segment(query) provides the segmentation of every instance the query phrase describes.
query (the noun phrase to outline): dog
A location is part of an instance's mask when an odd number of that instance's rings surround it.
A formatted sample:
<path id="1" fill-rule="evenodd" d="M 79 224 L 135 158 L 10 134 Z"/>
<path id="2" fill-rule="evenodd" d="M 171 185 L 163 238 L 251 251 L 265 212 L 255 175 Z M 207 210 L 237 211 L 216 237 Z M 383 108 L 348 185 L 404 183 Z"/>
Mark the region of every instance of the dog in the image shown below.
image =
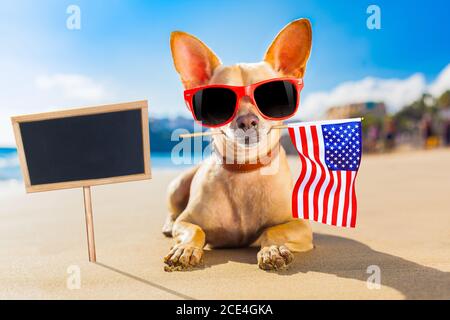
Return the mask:
<path id="1" fill-rule="evenodd" d="M 291 198 L 293 183 L 285 152 L 279 144 L 280 130 L 270 130 L 283 122 L 263 119 L 250 99 L 245 97 L 240 100 L 236 115 L 231 122 L 220 128 L 223 134 L 213 135 L 212 142 L 217 156 L 229 161 L 228 155 L 221 152 L 227 147 L 244 156 L 247 165 L 228 164 L 228 161 L 217 161 L 217 157 L 212 157 L 177 177 L 168 187 L 168 205 L 169 213 L 162 230 L 165 235 L 174 238 L 175 244 L 164 258 L 166 270 L 182 270 L 201 265 L 205 245 L 215 248 L 253 246 L 261 246 L 256 258 L 259 268 L 266 270 L 282 270 L 292 263 L 295 252 L 304 252 L 313 249 L 313 234 L 309 222 L 292 218 Z M 196 37 L 184 32 L 176 31 L 171 34 L 170 45 L 175 68 L 179 74 L 184 88 L 189 89 L 210 84 L 220 84 L 243 86 L 274 78 L 285 77 L 303 78 L 312 43 L 312 29 L 308 19 L 300 19 L 290 23 L 281 30 L 268 49 L 261 63 L 242 63 L 224 67 L 215 53 Z M 270 174 L 262 174 L 262 170 L 271 166 L 275 168 Z M 266 157 L 267 163 L 262 163 L 258 159 Z"/>

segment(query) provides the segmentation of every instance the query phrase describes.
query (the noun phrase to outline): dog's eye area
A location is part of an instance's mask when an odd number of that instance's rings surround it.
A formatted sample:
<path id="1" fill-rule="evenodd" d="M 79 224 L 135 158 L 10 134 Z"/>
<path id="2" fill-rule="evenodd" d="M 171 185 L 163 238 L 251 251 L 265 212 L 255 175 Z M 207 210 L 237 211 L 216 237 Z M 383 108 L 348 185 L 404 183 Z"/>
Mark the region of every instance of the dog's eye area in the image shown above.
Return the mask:
<path id="1" fill-rule="evenodd" d="M 194 114 L 197 119 L 207 125 L 215 126 L 216 125 L 220 125 L 230 120 L 234 113 L 238 96 L 231 90 L 226 88 L 205 88 L 207 89 L 200 90 L 195 93 L 192 101 Z"/>
<path id="2" fill-rule="evenodd" d="M 293 115 L 296 109 L 297 105 L 298 93 L 295 85 L 288 81 L 283 81 L 274 81 L 263 84 L 257 87 L 254 92 L 254 97 L 259 109 L 265 116 L 273 118 L 282 118 Z"/>

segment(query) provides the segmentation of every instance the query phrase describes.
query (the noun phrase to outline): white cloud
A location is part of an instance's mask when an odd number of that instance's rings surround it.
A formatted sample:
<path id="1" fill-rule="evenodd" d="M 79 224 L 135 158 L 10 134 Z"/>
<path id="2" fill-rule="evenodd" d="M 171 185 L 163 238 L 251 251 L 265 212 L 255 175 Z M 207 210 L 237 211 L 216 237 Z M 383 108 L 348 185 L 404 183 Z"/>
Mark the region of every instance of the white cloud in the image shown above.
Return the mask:
<path id="1" fill-rule="evenodd" d="M 345 104 L 372 101 L 376 102 L 381 101 L 385 103 L 389 112 L 395 112 L 418 99 L 423 93 L 427 92 L 437 97 L 447 90 L 450 90 L 450 64 L 448 64 L 431 84 L 427 85 L 423 74 L 417 73 L 405 79 L 383 79 L 368 77 L 358 81 L 345 82 L 341 84 L 329 91 L 314 92 L 309 94 L 302 100 L 301 107 L 301 119 L 319 119 L 329 107 L 345 105 Z"/>
<path id="2" fill-rule="evenodd" d="M 302 102 L 301 107 L 301 112 L 302 118 L 309 119 L 315 119 L 320 118 L 329 107 L 338 106 L 352 103 L 356 103 L 370 101 L 384 101 L 389 111 L 393 112 L 397 111 L 404 106 L 414 101 L 420 97 L 427 88 L 424 76 L 420 72 L 405 79 L 383 79 L 367 77 L 359 81 L 345 82 L 339 85 L 330 91 L 326 92 L 317 92 L 309 94 Z"/>
<path id="3" fill-rule="evenodd" d="M 428 88 L 428 92 L 432 94 L 433 96 L 438 97 L 443 93 L 448 90 L 450 90 L 450 64 L 448 64 L 440 73 L 434 82 L 432 82 Z"/>
<path id="4" fill-rule="evenodd" d="M 52 75 L 41 75 L 36 78 L 36 84 L 39 89 L 44 90 L 58 94 L 62 94 L 63 97 L 69 99 L 80 99 L 93 101 L 101 99 L 105 96 L 105 92 L 102 86 L 86 76 L 78 74 L 56 74 Z"/>
<path id="5" fill-rule="evenodd" d="M 117 90 L 105 90 L 104 84 L 86 75 L 78 74 L 49 73 L 31 66 L 24 65 L 14 60 L 5 61 L 0 59 L 0 89 L 0 133 L 0 147 L 7 146 L 15 146 L 15 141 L 11 124 L 10 117 L 17 115 L 57 110 L 81 106 L 112 103 L 116 100 L 115 94 L 109 94 Z"/>

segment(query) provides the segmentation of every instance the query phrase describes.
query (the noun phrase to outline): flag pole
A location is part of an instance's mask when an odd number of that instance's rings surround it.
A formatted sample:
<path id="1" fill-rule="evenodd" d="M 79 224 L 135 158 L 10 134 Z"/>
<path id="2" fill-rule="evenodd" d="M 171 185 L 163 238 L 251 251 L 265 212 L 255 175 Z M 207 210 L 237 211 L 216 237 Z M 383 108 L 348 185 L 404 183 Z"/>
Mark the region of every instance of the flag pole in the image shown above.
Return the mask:
<path id="1" fill-rule="evenodd" d="M 204 132 L 198 132 L 192 133 L 180 134 L 179 137 L 182 138 L 193 138 L 203 136 L 210 136 L 224 133 L 221 131 L 206 131 Z"/>
<path id="2" fill-rule="evenodd" d="M 299 125 L 307 125 L 313 123 L 318 123 L 323 124 L 329 122 L 334 122 L 338 121 L 342 122 L 359 120 L 363 121 L 365 117 L 361 117 L 359 118 L 346 119 L 330 120 L 326 120 L 310 122 L 303 122 L 293 123 L 281 125 L 272 126 L 269 131 L 269 132 L 273 129 L 283 129 Z M 225 133 L 221 130 L 217 131 L 209 131 L 201 132 L 189 133 L 181 134 L 180 133 L 179 138 L 192 138 L 206 136 L 211 136 L 215 135 L 224 134 Z"/>

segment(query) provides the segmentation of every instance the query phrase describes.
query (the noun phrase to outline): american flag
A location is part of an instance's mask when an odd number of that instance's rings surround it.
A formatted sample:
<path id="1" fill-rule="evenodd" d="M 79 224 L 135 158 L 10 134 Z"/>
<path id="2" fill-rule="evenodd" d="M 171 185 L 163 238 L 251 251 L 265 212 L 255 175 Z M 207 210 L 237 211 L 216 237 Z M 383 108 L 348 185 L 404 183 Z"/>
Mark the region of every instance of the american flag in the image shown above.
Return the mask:
<path id="1" fill-rule="evenodd" d="M 357 210 L 357 204 L 355 190 L 355 180 L 360 164 L 362 153 L 361 122 L 360 118 L 351 119 L 292 124 L 289 125 L 289 134 L 299 154 L 302 165 L 300 175 L 294 187 L 292 198 L 293 217 L 307 219 L 334 226 L 355 227 Z"/>

